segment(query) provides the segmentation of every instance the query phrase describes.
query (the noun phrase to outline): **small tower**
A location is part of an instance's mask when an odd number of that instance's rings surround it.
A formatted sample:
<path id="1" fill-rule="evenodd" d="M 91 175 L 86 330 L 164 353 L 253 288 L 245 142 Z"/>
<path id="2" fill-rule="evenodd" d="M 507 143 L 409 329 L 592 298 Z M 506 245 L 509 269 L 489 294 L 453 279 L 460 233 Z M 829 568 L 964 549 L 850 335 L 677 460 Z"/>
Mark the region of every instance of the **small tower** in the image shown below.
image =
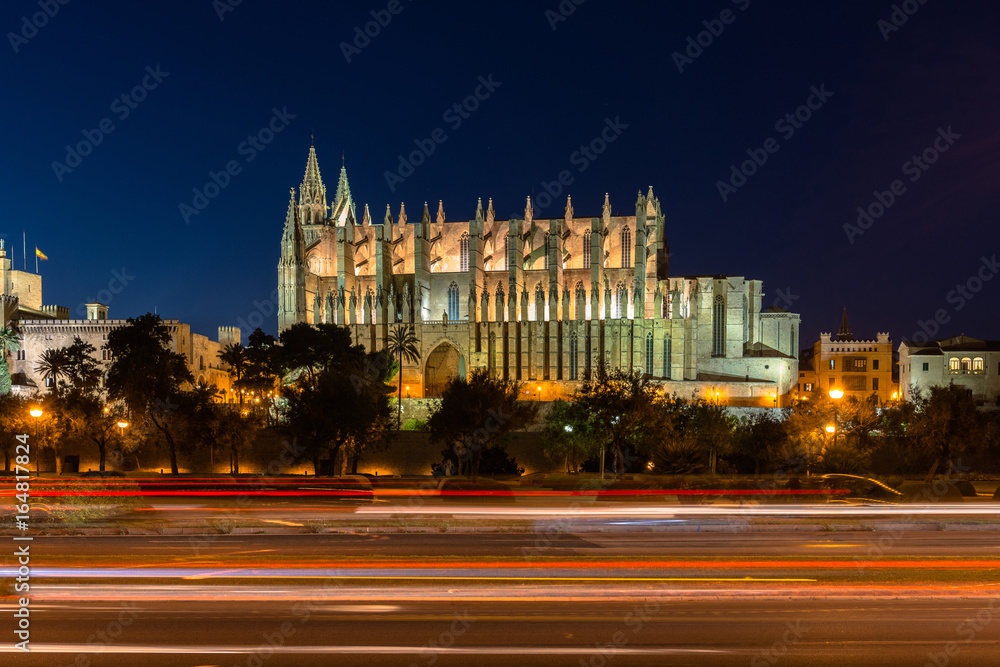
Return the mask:
<path id="1" fill-rule="evenodd" d="M 280 332 L 299 322 L 306 322 L 304 246 L 304 237 L 295 201 L 295 191 L 293 187 L 290 191 L 290 196 L 282 240 L 281 258 L 278 265 L 279 283 L 278 287 L 279 295 L 278 315 Z"/>
<path id="2" fill-rule="evenodd" d="M 303 181 L 300 187 L 299 216 L 302 225 L 323 224 L 326 219 L 327 203 L 325 187 L 322 180 L 318 164 L 315 148 L 311 146 L 309 152 Z"/>

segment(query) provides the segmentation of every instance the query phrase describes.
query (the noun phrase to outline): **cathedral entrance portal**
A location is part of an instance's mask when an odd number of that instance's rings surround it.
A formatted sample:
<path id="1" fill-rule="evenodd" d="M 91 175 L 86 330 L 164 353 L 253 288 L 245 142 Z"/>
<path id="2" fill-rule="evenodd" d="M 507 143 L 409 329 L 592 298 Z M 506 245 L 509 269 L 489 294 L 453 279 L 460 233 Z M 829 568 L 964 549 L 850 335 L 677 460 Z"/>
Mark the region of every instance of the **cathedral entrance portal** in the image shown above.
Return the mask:
<path id="1" fill-rule="evenodd" d="M 437 398 L 441 397 L 447 383 L 461 374 L 462 359 L 458 350 L 448 342 L 442 342 L 428 355 L 425 371 L 425 396 L 431 398 Z"/>

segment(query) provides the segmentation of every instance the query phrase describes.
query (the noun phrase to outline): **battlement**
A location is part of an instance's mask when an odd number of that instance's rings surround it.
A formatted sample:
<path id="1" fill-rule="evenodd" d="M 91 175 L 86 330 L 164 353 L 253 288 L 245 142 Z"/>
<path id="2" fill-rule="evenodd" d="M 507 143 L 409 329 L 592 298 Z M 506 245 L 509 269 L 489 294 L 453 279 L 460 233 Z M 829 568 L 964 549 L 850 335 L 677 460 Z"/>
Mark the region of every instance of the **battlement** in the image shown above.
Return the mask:
<path id="1" fill-rule="evenodd" d="M 46 314 L 57 320 L 67 320 L 70 316 L 70 311 L 68 307 L 53 305 L 49 305 L 45 306 L 43 305 L 40 311 Z"/>
<path id="2" fill-rule="evenodd" d="M 241 344 L 241 331 L 240 327 L 234 326 L 220 326 L 218 329 L 218 342 L 224 346 L 230 344 Z"/>

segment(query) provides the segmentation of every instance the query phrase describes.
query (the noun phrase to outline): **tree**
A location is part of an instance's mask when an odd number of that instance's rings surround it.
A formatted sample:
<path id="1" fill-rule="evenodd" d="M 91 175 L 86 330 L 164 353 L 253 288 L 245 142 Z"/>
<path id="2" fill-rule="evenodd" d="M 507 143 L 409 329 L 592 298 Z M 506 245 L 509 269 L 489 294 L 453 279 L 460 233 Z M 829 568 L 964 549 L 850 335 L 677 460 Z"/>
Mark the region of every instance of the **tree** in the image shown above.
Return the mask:
<path id="1" fill-rule="evenodd" d="M 933 460 L 925 481 L 931 482 L 941 465 L 950 462 L 964 452 L 982 447 L 987 437 L 985 418 L 976 408 L 975 401 L 970 390 L 960 386 L 931 386 L 929 397 L 919 411 L 915 425 L 918 447 Z"/>
<path id="2" fill-rule="evenodd" d="M 456 377 L 445 386 L 439 406 L 428 421 L 432 441 L 452 445 L 471 480 L 477 477 L 480 458 L 483 448 L 510 432 L 522 428 L 534 420 L 538 409 L 538 404 L 519 401 L 522 384 L 514 380 L 492 377 L 486 369 L 480 368 L 472 371 L 467 378 Z"/>
<path id="3" fill-rule="evenodd" d="M 557 399 L 553 404 L 551 411 L 545 417 L 542 435 L 545 454 L 551 459 L 564 459 L 567 471 L 578 471 L 578 457 L 587 457 L 597 454 L 596 441 L 592 432 L 592 419 L 585 406 L 576 402 Z"/>
<path id="4" fill-rule="evenodd" d="M 778 469 L 796 472 L 808 471 L 821 461 L 826 448 L 831 445 L 838 432 L 835 430 L 833 434 L 827 432 L 827 426 L 833 426 L 836 430 L 836 409 L 829 398 L 821 394 L 815 400 L 799 400 L 793 404 L 786 422 L 787 438 L 781 448 L 774 448 L 772 462 Z"/>
<path id="5" fill-rule="evenodd" d="M 11 394 L 11 379 L 9 365 L 7 359 L 7 355 L 12 352 L 16 352 L 20 350 L 20 338 L 15 328 L 8 326 L 0 327 L 0 396 Z"/>
<path id="6" fill-rule="evenodd" d="M 28 419 L 29 402 L 26 398 L 7 392 L 9 393 L 0 393 L 0 448 L 3 452 L 4 458 L 4 471 L 10 472 L 11 461 L 16 453 L 15 448 L 19 442 L 14 438 L 18 435 L 30 433 Z"/>
<path id="7" fill-rule="evenodd" d="M 693 438 L 699 450 L 707 454 L 708 460 L 708 469 L 712 474 L 716 474 L 718 457 L 720 453 L 725 454 L 732 448 L 735 420 L 728 416 L 724 407 L 700 399 L 686 407 L 687 415 L 686 426 L 689 436 Z"/>
<path id="8" fill-rule="evenodd" d="M 297 377 L 304 376 L 309 383 L 315 383 L 317 374 L 325 370 L 349 366 L 357 361 L 364 352 L 363 346 L 353 345 L 350 332 L 347 328 L 332 324 L 323 323 L 316 325 L 297 323 L 280 333 L 280 351 L 277 355 L 283 375 Z"/>
<path id="9" fill-rule="evenodd" d="M 243 379 L 246 373 L 247 363 L 247 357 L 246 348 L 240 343 L 229 343 L 218 353 L 218 357 L 221 362 L 229 366 L 229 373 L 233 381 L 232 386 L 237 389 L 241 388 Z M 239 393 L 239 403 L 243 405 L 244 393 Z"/>
<path id="10" fill-rule="evenodd" d="M 785 421 L 777 418 L 769 413 L 758 413 L 749 418 L 742 419 L 737 426 L 734 433 L 734 453 L 743 458 L 753 462 L 755 476 L 760 473 L 762 464 L 766 463 L 774 457 L 774 452 L 783 451 L 788 438 Z"/>
<path id="11" fill-rule="evenodd" d="M 127 325 L 110 331 L 105 348 L 111 353 L 113 360 L 108 372 L 106 384 L 110 400 L 123 402 L 134 421 L 140 418 L 162 435 L 168 447 L 172 474 L 178 474 L 176 432 L 179 427 L 175 420 L 177 407 L 184 383 L 193 383 L 193 378 L 187 366 L 185 355 L 168 350 L 171 339 L 170 332 L 158 315 L 148 313 L 137 318 L 129 318 Z"/>
<path id="12" fill-rule="evenodd" d="M 283 388 L 283 394 L 287 401 L 284 424 L 285 430 L 300 442 L 313 463 L 315 474 L 320 474 L 325 454 L 330 454 L 332 461 L 340 454 L 351 454 L 356 459 L 364 450 L 384 444 L 391 412 L 388 397 L 391 391 L 385 382 L 385 374 L 389 364 L 383 353 L 369 354 L 350 354 L 316 373 L 311 381 L 296 382 Z"/>
<path id="13" fill-rule="evenodd" d="M 394 359 L 398 359 L 397 429 L 401 429 L 401 403 L 403 382 L 402 373 L 402 367 L 404 359 L 412 364 L 420 361 L 420 353 L 418 347 L 419 340 L 415 334 L 412 325 L 396 325 L 390 332 L 386 342 L 386 352 Z"/>
<path id="14" fill-rule="evenodd" d="M 624 468 L 626 449 L 638 453 L 648 451 L 663 430 L 665 416 L 662 412 L 657 387 L 639 371 L 630 372 L 620 368 L 609 369 L 602 361 L 598 366 L 592 378 L 585 381 L 575 395 L 575 400 L 584 406 L 592 417 L 593 429 L 596 438 L 609 445 L 616 455 L 615 473 Z"/>
<path id="15" fill-rule="evenodd" d="M 52 393 L 58 395 L 60 391 L 60 380 L 66 376 L 70 362 L 66 352 L 66 348 L 58 348 L 56 349 L 47 349 L 41 355 L 35 370 L 42 375 L 42 378 L 47 381 L 51 381 L 51 387 Z"/>

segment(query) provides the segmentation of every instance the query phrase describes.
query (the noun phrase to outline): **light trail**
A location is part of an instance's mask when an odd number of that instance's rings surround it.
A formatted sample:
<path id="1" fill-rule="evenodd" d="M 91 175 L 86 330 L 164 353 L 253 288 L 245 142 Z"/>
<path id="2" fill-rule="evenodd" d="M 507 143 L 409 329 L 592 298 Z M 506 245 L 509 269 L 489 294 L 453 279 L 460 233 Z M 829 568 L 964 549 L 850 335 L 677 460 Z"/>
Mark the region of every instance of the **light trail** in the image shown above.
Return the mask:
<path id="1" fill-rule="evenodd" d="M 348 655 L 442 655 L 470 656 L 493 655 L 557 656 L 593 656 L 596 650 L 594 646 L 567 647 L 541 646 L 468 646 L 460 647 L 394 646 L 390 645 L 374 646 L 299 646 L 283 644 L 267 649 L 276 654 L 304 655 L 315 654 Z M 138 654 L 260 654 L 262 645 L 227 646 L 223 645 L 188 646 L 138 645 L 105 644 L 100 646 L 100 653 L 133 655 Z M 599 646 L 601 654 L 641 656 L 675 655 L 723 654 L 732 652 L 718 649 L 662 647 L 658 648 L 646 648 Z M 87 644 L 46 644 L 33 642 L 30 649 L 34 653 L 95 653 L 95 646 Z M 0 649 L 0 653 L 11 653 L 19 650 L 6 643 Z"/>

